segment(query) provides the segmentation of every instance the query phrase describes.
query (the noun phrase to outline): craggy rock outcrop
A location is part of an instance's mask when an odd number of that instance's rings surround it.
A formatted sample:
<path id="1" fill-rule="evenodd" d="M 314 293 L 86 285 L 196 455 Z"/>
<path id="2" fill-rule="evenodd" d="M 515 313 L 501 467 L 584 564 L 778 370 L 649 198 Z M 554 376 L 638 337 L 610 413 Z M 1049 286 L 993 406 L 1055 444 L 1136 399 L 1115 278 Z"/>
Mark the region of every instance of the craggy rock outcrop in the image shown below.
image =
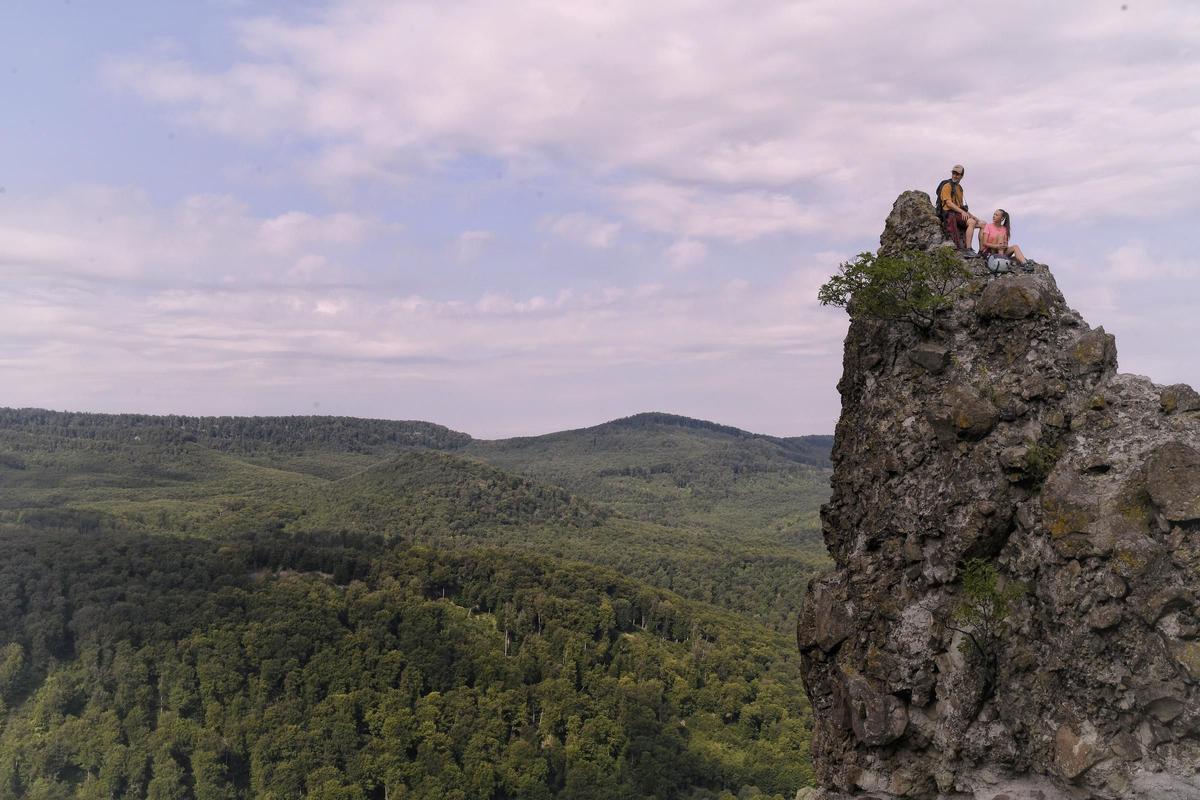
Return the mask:
<path id="1" fill-rule="evenodd" d="M 980 258 L 967 260 L 975 274 L 937 325 L 925 334 L 906 323 L 853 318 L 845 344 L 841 418 L 835 431 L 833 495 L 823 510 L 824 537 L 837 567 L 811 583 L 798 629 L 804 676 L 816 719 L 812 754 L 824 796 L 1054 800 L 1058 798 L 1200 798 L 1200 396 L 1186 385 L 1159 387 L 1142 377 L 1116 374 L 1116 343 L 1102 328 L 1092 329 L 1066 304 L 1049 270 L 990 278 Z M 962 566 L 971 558 L 985 558 L 999 573 L 1001 586 L 1020 583 L 991 674 L 979 650 L 968 645 L 953 612 L 963 605 Z M 897 200 L 881 241 L 883 251 L 942 246 L 928 196 L 908 191 Z"/>

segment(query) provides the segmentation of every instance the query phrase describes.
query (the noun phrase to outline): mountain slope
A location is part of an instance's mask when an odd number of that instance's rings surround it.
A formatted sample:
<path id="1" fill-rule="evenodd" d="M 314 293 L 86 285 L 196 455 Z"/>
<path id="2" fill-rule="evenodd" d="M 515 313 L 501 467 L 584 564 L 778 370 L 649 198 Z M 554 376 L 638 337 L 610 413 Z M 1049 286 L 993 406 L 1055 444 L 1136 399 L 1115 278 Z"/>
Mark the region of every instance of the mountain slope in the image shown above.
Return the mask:
<path id="1" fill-rule="evenodd" d="M 603 569 L 492 550 L 435 551 L 364 537 L 350 539 L 264 535 L 219 542 L 159 536 L 34 534 L 0 527 L 0 797 L 130 797 L 494 798 L 499 797 L 715 797 L 720 790 L 764 789 L 788 797 L 810 777 L 803 753 L 806 714 L 788 639 Z"/>
<path id="2" fill-rule="evenodd" d="M 550 524 L 558 528 L 597 527 L 612 515 L 610 511 L 579 500 L 563 489 L 530 480 L 477 461 L 438 452 L 410 451 L 378 464 L 352 476 L 328 483 L 304 506 L 308 511 L 304 528 L 358 530 L 395 535 L 432 535 L 443 531 L 458 532 Z"/>
<path id="3" fill-rule="evenodd" d="M 176 415 L 107 414 L 0 408 L 0 470 L 6 457 L 20 464 L 23 453 L 75 452 L 80 458 L 135 448 L 148 452 L 174 454 L 191 444 L 270 466 L 332 478 L 350 474 L 410 447 L 453 451 L 472 441 L 470 436 L 433 423 L 321 416 L 251 417 L 199 417 Z"/>
<path id="4" fill-rule="evenodd" d="M 464 444 L 470 438 L 427 423 L 386 423 L 329 418 L 190 418 L 0 410 L 0 520 L 49 529 L 66 527 L 83 532 L 115 530 L 225 537 L 260 531 L 373 533 L 433 544 L 464 546 L 482 542 L 609 566 L 653 584 L 744 613 L 781 630 L 791 626 L 807 576 L 826 562 L 814 518 L 826 494 L 826 472 L 797 446 L 710 423 L 665 415 L 641 415 L 585 430 L 498 442 L 474 442 L 447 452 L 412 446 L 412 442 Z M 295 443 L 278 440 L 293 427 L 303 432 Z M 821 446 L 819 437 L 803 445 Z"/>
<path id="5" fill-rule="evenodd" d="M 329 418 L 211 419 L 0 411 L 0 797 L 295 797 L 716 797 L 723 789 L 748 795 L 753 785 L 783 798 L 807 781 L 807 719 L 789 639 L 804 585 L 825 556 L 788 541 L 789 526 L 761 529 L 755 520 L 779 518 L 770 503 L 740 512 L 737 505 L 758 493 L 773 502 L 824 471 L 799 445 L 692 420 L 651 415 L 602 425 L 608 464 L 577 448 L 579 431 L 525 449 L 530 476 L 478 458 L 468 437 L 436 426 Z M 812 507 L 790 509 L 797 521 L 815 512 L 821 481 L 811 482 Z M 643 463 L 659 465 L 647 481 L 635 471 Z M 594 474 L 617 465 L 630 474 Z"/>
<path id="6" fill-rule="evenodd" d="M 746 539 L 804 546 L 807 552 L 821 552 L 817 510 L 828 494 L 830 436 L 779 438 L 758 435 L 727 426 L 662 413 L 649 413 L 612 421 L 593 427 L 538 436 L 491 441 L 472 440 L 462 451 L 508 470 L 562 486 L 583 497 L 607 503 L 629 516 L 664 524 L 701 526 Z"/>

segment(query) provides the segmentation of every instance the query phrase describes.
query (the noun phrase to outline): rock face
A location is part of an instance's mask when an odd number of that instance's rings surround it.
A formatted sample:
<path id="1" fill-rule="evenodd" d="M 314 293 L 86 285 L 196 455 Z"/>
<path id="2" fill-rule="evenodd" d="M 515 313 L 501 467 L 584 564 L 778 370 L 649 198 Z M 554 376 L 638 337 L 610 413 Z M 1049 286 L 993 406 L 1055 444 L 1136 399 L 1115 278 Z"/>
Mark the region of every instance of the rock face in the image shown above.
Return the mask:
<path id="1" fill-rule="evenodd" d="M 933 330 L 922 333 L 908 323 L 853 318 L 845 344 L 841 417 L 835 433 L 833 495 L 822 511 L 825 541 L 836 567 L 811 583 L 797 631 L 805 681 L 815 715 L 813 759 L 825 796 L 1055 800 L 1059 798 L 1200 798 L 1200 397 L 1187 386 L 1158 387 L 1143 377 L 1117 374 L 1115 340 L 1068 308 L 1049 271 L 990 278 L 980 259 L 969 259 L 974 275 Z M 1012 608 L 990 657 L 971 645 L 954 613 L 964 605 L 963 564 L 977 557 L 994 566 L 1000 589 L 1017 583 Z M 883 252 L 942 245 L 928 196 L 908 191 L 897 200 L 881 241 Z"/>

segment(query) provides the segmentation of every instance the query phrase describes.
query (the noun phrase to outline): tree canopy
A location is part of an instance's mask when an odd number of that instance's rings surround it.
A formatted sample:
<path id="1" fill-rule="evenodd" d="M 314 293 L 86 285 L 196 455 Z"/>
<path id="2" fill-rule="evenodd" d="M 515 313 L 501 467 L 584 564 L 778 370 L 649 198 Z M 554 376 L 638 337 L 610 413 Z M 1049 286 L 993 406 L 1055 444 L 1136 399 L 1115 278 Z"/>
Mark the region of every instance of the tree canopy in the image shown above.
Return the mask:
<path id="1" fill-rule="evenodd" d="M 749 786 L 788 795 L 808 780 L 805 712 L 790 649 L 782 638 L 604 569 L 491 550 L 444 551 L 389 543 L 377 537 L 260 535 L 226 542 L 119 534 L 40 533 L 0 535 L 0 795 L 18 797 L 234 798 L 335 797 L 341 798 L 708 797 Z"/>
<path id="2" fill-rule="evenodd" d="M 817 292 L 820 304 L 847 308 L 853 316 L 890 320 L 903 320 L 923 329 L 931 327 L 940 313 L 949 307 L 952 294 L 970 278 L 970 272 L 950 248 L 938 247 L 931 251 L 907 251 L 898 255 L 878 255 L 863 251 L 852 261 L 842 263 L 837 271 Z"/>

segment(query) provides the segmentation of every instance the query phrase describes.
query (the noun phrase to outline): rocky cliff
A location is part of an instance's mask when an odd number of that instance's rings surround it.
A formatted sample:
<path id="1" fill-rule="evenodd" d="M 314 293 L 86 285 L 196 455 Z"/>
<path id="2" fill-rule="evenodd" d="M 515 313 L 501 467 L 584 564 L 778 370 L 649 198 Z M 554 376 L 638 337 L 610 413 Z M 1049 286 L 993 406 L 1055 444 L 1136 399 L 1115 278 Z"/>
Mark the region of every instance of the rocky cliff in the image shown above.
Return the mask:
<path id="1" fill-rule="evenodd" d="M 811 583 L 797 631 L 804 675 L 816 719 L 812 752 L 824 796 L 1053 800 L 1057 798 L 1200 798 L 1200 395 L 1185 385 L 1162 387 L 1143 377 L 1117 374 L 1115 339 L 1068 308 L 1049 271 L 990 278 L 980 259 L 967 260 L 974 274 L 939 323 L 925 334 L 906 323 L 853 318 L 845 343 L 841 417 L 836 430 L 832 500 L 823 508 L 824 537 L 836 568 Z M 881 237 L 881 253 L 943 245 L 928 195 L 908 191 L 898 198 Z M 1009 601 L 989 646 L 979 647 L 963 612 L 973 604 L 962 578 L 968 562 L 993 570 L 995 594 Z"/>

